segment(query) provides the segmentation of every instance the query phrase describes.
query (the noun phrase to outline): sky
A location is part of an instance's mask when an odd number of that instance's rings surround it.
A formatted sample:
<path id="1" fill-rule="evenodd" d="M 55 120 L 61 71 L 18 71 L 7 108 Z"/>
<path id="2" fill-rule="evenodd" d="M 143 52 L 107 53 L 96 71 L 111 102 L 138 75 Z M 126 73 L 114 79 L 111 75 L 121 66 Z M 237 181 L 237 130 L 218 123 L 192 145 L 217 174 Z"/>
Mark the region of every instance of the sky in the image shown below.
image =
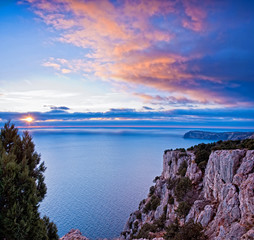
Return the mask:
<path id="1" fill-rule="evenodd" d="M 10 120 L 20 125 L 31 126 L 64 126 L 119 125 L 195 126 L 249 128 L 254 128 L 254 13 L 254 1 L 218 0 L 148 0 L 30 0 L 2 0 L 0 6 L 0 124 Z"/>

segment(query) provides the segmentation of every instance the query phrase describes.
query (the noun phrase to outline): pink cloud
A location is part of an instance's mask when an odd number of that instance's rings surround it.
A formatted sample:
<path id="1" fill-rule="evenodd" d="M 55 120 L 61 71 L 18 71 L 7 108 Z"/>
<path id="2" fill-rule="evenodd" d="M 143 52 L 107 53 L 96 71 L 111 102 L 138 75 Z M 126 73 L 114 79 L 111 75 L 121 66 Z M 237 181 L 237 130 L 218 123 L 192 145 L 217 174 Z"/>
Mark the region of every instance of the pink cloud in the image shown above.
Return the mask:
<path id="1" fill-rule="evenodd" d="M 200 31 L 204 30 L 205 25 L 205 21 L 207 14 L 205 10 L 204 11 L 204 7 L 200 6 L 202 4 L 201 1 L 193 0 L 184 0 L 183 3 L 185 9 L 185 13 L 187 17 L 182 20 L 182 23 L 183 27 L 188 28 L 194 31 Z"/>
<path id="2" fill-rule="evenodd" d="M 170 99 L 174 101 L 184 102 L 185 99 L 196 101 L 205 104 L 208 102 L 222 104 L 228 101 L 218 93 L 206 88 L 202 86 L 202 82 L 207 82 L 221 84 L 221 79 L 200 74 L 197 67 L 194 73 L 187 70 L 187 61 L 201 57 L 197 54 L 186 57 L 178 54 L 157 50 L 156 46 L 162 43 L 168 44 L 177 37 L 170 31 L 171 27 L 169 24 L 166 28 L 157 28 L 152 24 L 151 17 L 158 17 L 177 16 L 177 19 L 183 27 L 198 32 L 202 31 L 205 26 L 205 21 L 207 14 L 203 7 L 193 0 L 171 1 L 142 0 L 132 1 L 128 0 L 124 1 L 120 1 L 118 5 L 114 5 L 110 1 L 106 0 L 83 1 L 79 0 L 28 0 L 36 14 L 47 24 L 60 31 L 58 41 L 71 44 L 86 49 L 90 49 L 90 53 L 83 59 L 69 59 L 52 58 L 45 62 L 44 66 L 53 68 L 64 74 L 81 72 L 83 75 L 92 74 L 97 77 L 104 80 L 135 85 L 141 85 L 178 95 L 181 93 L 181 97 Z M 177 7 L 180 3 L 182 7 L 182 14 Z M 144 99 L 149 100 L 149 97 L 144 95 Z"/>

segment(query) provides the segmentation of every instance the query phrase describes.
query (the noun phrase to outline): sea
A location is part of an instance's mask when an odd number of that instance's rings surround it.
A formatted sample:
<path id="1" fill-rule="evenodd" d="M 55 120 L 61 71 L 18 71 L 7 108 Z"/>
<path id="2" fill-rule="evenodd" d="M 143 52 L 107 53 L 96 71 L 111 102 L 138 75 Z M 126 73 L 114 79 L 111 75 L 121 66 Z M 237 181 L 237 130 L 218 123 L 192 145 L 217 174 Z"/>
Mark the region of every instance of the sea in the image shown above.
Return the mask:
<path id="1" fill-rule="evenodd" d="M 207 143 L 212 141 L 196 139 L 184 139 L 183 134 L 191 129 L 163 128 L 105 128 L 53 129 L 37 129 L 29 130 L 36 146 L 36 151 L 41 154 L 41 159 L 46 164 L 45 180 L 47 187 L 47 195 L 40 205 L 39 209 L 42 216 L 46 215 L 57 224 L 59 237 L 61 237 L 72 229 L 79 229 L 87 237 L 91 239 L 108 238 L 114 238 L 120 235 L 130 214 L 137 209 L 140 201 L 146 198 L 155 177 L 160 175 L 162 171 L 163 155 L 165 149 L 186 148 L 203 142 Z"/>

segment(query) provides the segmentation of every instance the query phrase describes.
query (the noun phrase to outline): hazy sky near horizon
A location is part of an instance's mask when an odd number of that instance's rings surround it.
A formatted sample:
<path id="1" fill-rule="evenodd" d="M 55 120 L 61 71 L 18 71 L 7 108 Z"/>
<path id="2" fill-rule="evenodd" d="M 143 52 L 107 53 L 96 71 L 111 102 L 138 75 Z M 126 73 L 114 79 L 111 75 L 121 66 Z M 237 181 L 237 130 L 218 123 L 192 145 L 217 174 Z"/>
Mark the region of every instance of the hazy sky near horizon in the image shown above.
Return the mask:
<path id="1" fill-rule="evenodd" d="M 123 0 L 19 0 L 17 1 L 1 1 L 0 6 L 0 53 L 0 121 L 11 119 L 18 120 L 25 117 L 27 113 L 40 122 L 53 121 L 114 120 L 161 120 L 173 124 L 179 122 L 214 125 L 220 125 L 220 121 L 226 126 L 253 126 L 254 110 L 254 1 L 184 0 L 161 1 Z"/>

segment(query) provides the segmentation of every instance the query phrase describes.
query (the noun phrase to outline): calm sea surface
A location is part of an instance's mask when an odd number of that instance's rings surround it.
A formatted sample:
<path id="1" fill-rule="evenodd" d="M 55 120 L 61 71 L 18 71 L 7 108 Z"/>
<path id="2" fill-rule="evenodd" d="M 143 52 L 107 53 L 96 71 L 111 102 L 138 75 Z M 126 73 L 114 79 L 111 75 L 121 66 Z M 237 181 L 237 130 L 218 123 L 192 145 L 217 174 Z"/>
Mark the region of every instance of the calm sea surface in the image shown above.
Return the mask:
<path id="1" fill-rule="evenodd" d="M 93 239 L 102 238 L 112 238 L 118 236 L 123 229 L 128 217 L 132 211 L 137 209 L 140 201 L 146 197 L 149 189 L 155 176 L 160 175 L 162 170 L 162 157 L 165 149 L 184 147 L 186 148 L 199 143 L 209 141 L 190 139 L 185 139 L 181 136 L 189 129 L 119 129 L 43 130 L 35 130 L 31 131 L 36 147 L 37 152 L 41 153 L 41 158 L 45 162 L 47 169 L 45 173 L 47 188 L 48 188 L 47 195 L 41 204 L 40 209 L 42 215 L 46 215 L 57 224 L 60 236 L 64 236 L 71 228 L 78 228 L 86 236 Z"/>

